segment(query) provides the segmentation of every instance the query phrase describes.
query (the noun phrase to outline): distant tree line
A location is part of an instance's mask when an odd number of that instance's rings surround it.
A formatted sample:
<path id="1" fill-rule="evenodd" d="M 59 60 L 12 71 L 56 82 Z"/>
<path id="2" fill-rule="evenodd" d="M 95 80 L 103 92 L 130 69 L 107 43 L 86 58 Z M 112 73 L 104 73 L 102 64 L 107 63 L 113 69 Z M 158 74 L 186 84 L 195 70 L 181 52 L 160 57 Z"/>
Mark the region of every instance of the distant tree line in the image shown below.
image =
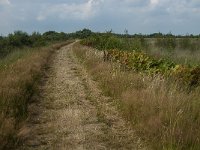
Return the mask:
<path id="1" fill-rule="evenodd" d="M 139 39 L 140 37 L 147 38 L 173 38 L 171 37 L 176 38 L 200 38 L 200 34 L 198 35 L 189 34 L 183 35 L 174 35 L 170 32 L 166 34 L 161 33 L 161 32 L 149 34 L 140 34 L 142 33 L 136 34 L 128 34 L 128 32 L 126 29 L 124 34 L 117 34 L 113 33 L 113 35 L 120 37 L 136 38 L 138 37 Z"/>
<path id="2" fill-rule="evenodd" d="M 108 37 L 112 36 L 120 38 L 127 38 L 125 39 L 132 38 L 138 38 L 142 41 L 139 42 L 144 42 L 144 38 L 155 38 L 160 39 L 157 44 L 159 45 L 163 45 L 170 46 L 170 48 L 174 48 L 175 46 L 174 42 L 174 38 L 182 38 L 186 39 L 182 42 L 183 47 L 187 47 L 192 45 L 192 43 L 187 39 L 194 38 L 199 38 L 200 36 L 200 35 L 194 35 L 190 34 L 186 35 L 173 35 L 172 33 L 164 34 L 160 33 L 146 34 L 136 34 L 132 35 L 128 34 L 128 30 L 125 30 L 124 34 L 117 34 L 112 32 L 112 29 L 111 31 L 107 31 L 103 33 L 97 32 L 92 32 L 92 31 L 88 29 L 85 29 L 71 33 L 58 32 L 54 31 L 49 31 L 42 34 L 38 32 L 34 32 L 31 34 L 21 31 L 16 31 L 12 33 L 7 36 L 0 36 L 0 58 L 5 56 L 14 50 L 18 48 L 27 47 L 37 47 L 46 45 L 49 43 L 79 38 L 80 39 L 84 39 L 90 37 L 100 37 L 102 36 L 104 40 L 108 40 Z M 114 40 L 111 41 L 117 42 L 118 45 L 121 42 Z M 162 39 L 166 39 L 167 37 L 167 42 Z M 111 43 L 110 45 L 116 45 L 112 43 Z M 139 46 L 136 47 L 140 47 L 140 44 Z"/>
<path id="3" fill-rule="evenodd" d="M 68 33 L 52 31 L 49 31 L 42 34 L 38 32 L 34 32 L 31 34 L 21 31 L 16 31 L 13 33 L 9 34 L 6 36 L 0 36 L 0 58 L 4 57 L 5 56 L 16 49 L 22 48 L 25 47 L 37 47 L 46 45 L 49 43 L 61 41 L 78 38 L 85 38 L 93 34 L 92 31 L 91 31 L 87 29 L 83 29 L 83 30 L 75 32 L 76 33 Z"/>

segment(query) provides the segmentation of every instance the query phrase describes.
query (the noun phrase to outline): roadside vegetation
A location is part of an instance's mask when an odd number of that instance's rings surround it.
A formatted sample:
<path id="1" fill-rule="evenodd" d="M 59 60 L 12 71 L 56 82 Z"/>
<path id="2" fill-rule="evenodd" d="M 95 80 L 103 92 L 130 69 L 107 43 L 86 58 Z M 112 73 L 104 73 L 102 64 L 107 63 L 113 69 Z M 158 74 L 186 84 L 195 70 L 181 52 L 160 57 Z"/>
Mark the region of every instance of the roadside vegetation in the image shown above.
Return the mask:
<path id="1" fill-rule="evenodd" d="M 0 53 L 0 88 L 0 149 L 14 149 L 19 142 L 18 137 L 19 130 L 22 126 L 25 120 L 28 116 L 28 105 L 33 95 L 37 94 L 38 90 L 37 86 L 42 76 L 45 69 L 48 68 L 49 62 L 55 51 L 61 47 L 68 44 L 72 42 L 72 40 L 67 40 L 64 38 L 49 40 L 46 39 L 42 40 L 41 39 L 48 36 L 46 34 L 42 37 L 41 35 L 34 33 L 30 36 L 24 32 L 18 31 L 13 34 L 6 37 L 0 39 L 1 46 Z"/>
<path id="2" fill-rule="evenodd" d="M 161 149 L 184 150 L 188 149 L 195 150 L 200 149 L 200 95 L 200 66 L 198 57 L 200 53 L 199 46 L 200 43 L 199 38 L 177 37 L 171 35 L 152 38 L 137 37 L 131 38 L 114 36 L 110 33 L 102 35 L 96 35 L 88 38 L 81 41 L 81 44 L 95 48 L 93 49 L 79 45 L 75 46 L 75 53 L 80 60 L 85 64 L 96 81 L 97 79 L 105 94 L 113 98 L 117 103 L 123 115 L 133 126 L 137 132 L 149 145 L 153 149 Z"/>

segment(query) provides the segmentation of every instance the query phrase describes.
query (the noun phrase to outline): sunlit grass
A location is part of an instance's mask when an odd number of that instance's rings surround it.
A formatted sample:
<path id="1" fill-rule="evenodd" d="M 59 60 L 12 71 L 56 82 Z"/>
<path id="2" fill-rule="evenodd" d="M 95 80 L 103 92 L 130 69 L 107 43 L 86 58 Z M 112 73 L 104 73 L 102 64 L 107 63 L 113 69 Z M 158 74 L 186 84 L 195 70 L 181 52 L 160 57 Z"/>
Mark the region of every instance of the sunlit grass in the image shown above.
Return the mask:
<path id="1" fill-rule="evenodd" d="M 17 136 L 18 130 L 28 115 L 28 106 L 29 102 L 33 95 L 38 92 L 38 83 L 42 76 L 44 70 L 49 63 L 50 59 L 55 51 L 56 50 L 65 45 L 70 43 L 71 41 L 61 43 L 57 44 L 39 48 L 27 48 L 19 50 L 14 51 L 8 55 L 4 58 L 0 60 L 0 144 L 0 149 L 13 149 L 16 145 L 18 141 Z"/>
<path id="2" fill-rule="evenodd" d="M 131 122 L 133 127 L 143 140 L 150 144 L 150 147 L 154 149 L 163 149 L 178 150 L 187 149 L 196 150 L 200 149 L 200 93 L 198 88 L 189 93 L 186 91 L 180 89 L 180 85 L 170 80 L 169 81 L 158 75 L 152 78 L 138 73 L 122 71 L 119 64 L 103 61 L 103 53 L 86 47 L 83 48 L 76 44 L 74 51 L 76 55 L 87 68 L 89 72 L 98 83 L 106 95 L 112 97 L 114 101 L 118 104 L 119 108 L 126 119 Z"/>

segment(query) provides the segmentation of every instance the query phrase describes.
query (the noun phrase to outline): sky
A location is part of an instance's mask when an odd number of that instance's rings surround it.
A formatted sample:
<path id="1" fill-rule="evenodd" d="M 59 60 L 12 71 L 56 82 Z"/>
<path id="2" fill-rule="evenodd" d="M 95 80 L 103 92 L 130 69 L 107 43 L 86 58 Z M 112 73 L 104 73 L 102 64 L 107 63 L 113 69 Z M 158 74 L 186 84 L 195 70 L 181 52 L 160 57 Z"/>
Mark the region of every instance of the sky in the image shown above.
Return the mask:
<path id="1" fill-rule="evenodd" d="M 91 31 L 102 32 L 111 30 L 116 33 L 123 33 L 126 28 L 130 34 L 138 33 L 147 34 L 159 32 L 165 33 L 182 34 L 200 34 L 200 0 L 0 0 L 0 35 L 6 35 L 17 30 L 21 30 L 30 33 L 36 31 L 41 33 L 52 30 L 59 32 L 72 32 L 86 28 L 93 30 Z"/>

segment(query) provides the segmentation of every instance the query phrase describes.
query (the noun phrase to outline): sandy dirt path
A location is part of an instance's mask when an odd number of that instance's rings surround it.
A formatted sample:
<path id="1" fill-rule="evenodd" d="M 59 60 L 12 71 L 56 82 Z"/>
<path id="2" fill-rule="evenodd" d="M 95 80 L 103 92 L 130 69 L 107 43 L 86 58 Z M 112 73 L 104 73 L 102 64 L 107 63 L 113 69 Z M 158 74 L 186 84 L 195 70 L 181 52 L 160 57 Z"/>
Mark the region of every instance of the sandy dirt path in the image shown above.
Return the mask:
<path id="1" fill-rule="evenodd" d="M 52 64 L 45 81 L 44 85 L 41 85 L 41 92 L 39 100 L 33 102 L 30 106 L 30 116 L 25 127 L 21 130 L 20 135 L 23 136 L 24 141 L 23 146 L 19 147 L 19 149 L 24 149 L 29 150 L 33 149 L 40 150 L 48 149 L 52 150 L 91 149 L 103 150 L 108 149 L 142 149 L 139 139 L 135 137 L 134 133 L 131 128 L 130 129 L 122 118 L 121 118 L 112 102 L 107 97 L 103 96 L 101 92 L 97 87 L 96 83 L 91 79 L 82 65 L 81 65 L 73 54 L 73 49 L 74 43 L 73 43 L 58 50 Z"/>

